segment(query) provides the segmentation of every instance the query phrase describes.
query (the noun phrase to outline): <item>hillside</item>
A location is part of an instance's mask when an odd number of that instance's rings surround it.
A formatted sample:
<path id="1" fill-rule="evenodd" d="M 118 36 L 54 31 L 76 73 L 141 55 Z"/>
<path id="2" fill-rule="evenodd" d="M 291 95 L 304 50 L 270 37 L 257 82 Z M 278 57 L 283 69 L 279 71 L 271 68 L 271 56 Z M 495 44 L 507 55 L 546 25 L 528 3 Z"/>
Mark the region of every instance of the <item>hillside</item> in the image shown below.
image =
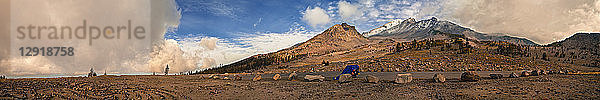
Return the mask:
<path id="1" fill-rule="evenodd" d="M 217 68 L 209 69 L 205 71 L 202 71 L 202 73 L 209 73 L 232 72 L 239 72 L 244 71 L 251 72 L 256 69 L 265 68 L 266 66 L 280 64 L 312 56 L 321 55 L 338 51 L 345 51 L 351 49 L 355 46 L 362 44 L 367 43 L 369 40 L 358 33 L 354 26 L 351 26 L 345 23 L 337 24 L 327 29 L 323 32 L 306 41 L 285 49 L 272 53 L 255 55 L 237 62 Z"/>
<path id="2" fill-rule="evenodd" d="M 542 47 L 533 47 L 530 49 L 531 53 L 535 58 L 542 59 L 548 61 L 555 62 L 559 62 L 592 67 L 600 67 L 600 33 L 577 33 L 569 37 L 564 40 L 552 43 Z"/>
<path id="3" fill-rule="evenodd" d="M 493 71 L 502 71 L 536 69 L 561 70 L 595 70 L 592 68 L 583 67 L 576 64 L 549 60 L 539 57 L 543 52 L 550 51 L 541 48 L 552 48 L 533 45 L 521 45 L 515 44 L 515 41 L 523 43 L 530 40 L 520 40 L 517 38 L 506 36 L 489 36 L 443 21 L 438 21 L 434 19 L 416 22 L 410 19 L 404 21 L 399 24 L 388 24 L 383 26 L 391 26 L 396 25 L 397 29 L 378 29 L 384 33 L 380 34 L 376 34 L 366 38 L 356 31 L 355 27 L 344 23 L 334 25 L 323 32 L 306 41 L 285 49 L 279 51 L 266 54 L 259 54 L 225 66 L 202 71 L 199 73 L 227 73 L 248 72 L 275 73 L 308 72 L 339 71 L 346 65 L 355 64 L 361 66 L 360 71 L 375 72 L 383 71 L 387 72 L 402 71 L 461 71 L 470 70 Z M 398 33 L 385 33 L 401 29 L 411 29 Z M 410 25 L 401 23 L 413 23 L 414 26 L 408 26 L 398 27 L 404 25 Z M 570 41 L 568 38 L 563 45 Z M 463 32 L 456 33 L 458 30 Z"/>

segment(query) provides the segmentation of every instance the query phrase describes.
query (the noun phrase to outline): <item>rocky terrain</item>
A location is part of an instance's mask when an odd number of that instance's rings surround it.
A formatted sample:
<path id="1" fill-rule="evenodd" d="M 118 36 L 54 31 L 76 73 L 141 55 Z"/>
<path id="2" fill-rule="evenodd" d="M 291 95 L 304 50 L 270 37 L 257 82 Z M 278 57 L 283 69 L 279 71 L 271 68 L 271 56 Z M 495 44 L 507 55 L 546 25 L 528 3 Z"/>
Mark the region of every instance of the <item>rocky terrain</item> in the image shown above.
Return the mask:
<path id="1" fill-rule="evenodd" d="M 203 75 L 169 76 L 103 76 L 87 78 L 82 77 L 76 78 L 18 79 L 0 79 L 0 99 L 243 99 L 344 99 L 459 99 L 599 99 L 600 89 L 600 75 L 569 75 L 554 74 L 550 75 L 535 76 L 516 78 L 486 79 L 476 82 L 460 82 L 452 77 L 443 83 L 435 82 L 429 79 L 415 79 L 409 83 L 396 84 L 385 81 L 378 83 L 367 83 L 361 78 L 355 78 L 352 82 L 340 83 L 335 81 L 313 82 L 279 80 L 275 81 L 265 79 L 253 82 L 249 79 L 237 80 L 215 79 L 208 79 Z"/>

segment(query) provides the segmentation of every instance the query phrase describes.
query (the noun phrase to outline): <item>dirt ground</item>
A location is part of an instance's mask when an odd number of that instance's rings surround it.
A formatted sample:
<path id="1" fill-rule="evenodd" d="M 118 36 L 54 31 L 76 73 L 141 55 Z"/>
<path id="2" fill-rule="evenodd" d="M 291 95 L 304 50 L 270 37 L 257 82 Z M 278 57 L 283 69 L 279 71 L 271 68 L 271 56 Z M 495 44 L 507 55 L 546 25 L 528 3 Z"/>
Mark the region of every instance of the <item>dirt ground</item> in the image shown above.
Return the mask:
<path id="1" fill-rule="evenodd" d="M 386 82 L 382 83 L 364 83 L 364 79 L 356 79 L 352 82 L 346 83 L 338 83 L 334 81 L 316 82 L 308 82 L 280 80 L 276 81 L 270 80 L 255 81 L 247 80 L 231 80 L 205 79 L 197 75 L 193 76 L 109 76 L 86 78 L 57 78 L 35 79 L 8 79 L 0 80 L 0 99 L 50 99 L 54 98 L 69 99 L 343 99 L 347 98 L 354 99 L 600 99 L 600 75 L 567 75 L 551 74 L 553 75 L 523 77 L 519 78 L 487 79 L 476 82 L 461 82 L 451 79 L 444 83 L 435 83 L 425 79 L 417 79 L 410 83 L 398 84 Z"/>

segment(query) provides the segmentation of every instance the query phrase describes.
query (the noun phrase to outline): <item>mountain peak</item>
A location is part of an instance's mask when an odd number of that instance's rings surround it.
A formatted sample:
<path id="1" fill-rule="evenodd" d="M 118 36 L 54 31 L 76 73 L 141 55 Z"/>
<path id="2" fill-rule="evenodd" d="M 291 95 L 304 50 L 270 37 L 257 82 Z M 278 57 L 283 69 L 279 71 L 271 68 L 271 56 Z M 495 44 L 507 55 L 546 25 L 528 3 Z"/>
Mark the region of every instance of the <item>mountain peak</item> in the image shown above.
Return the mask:
<path id="1" fill-rule="evenodd" d="M 413 18 L 409 18 L 405 20 L 401 23 L 415 23 L 417 21 Z"/>

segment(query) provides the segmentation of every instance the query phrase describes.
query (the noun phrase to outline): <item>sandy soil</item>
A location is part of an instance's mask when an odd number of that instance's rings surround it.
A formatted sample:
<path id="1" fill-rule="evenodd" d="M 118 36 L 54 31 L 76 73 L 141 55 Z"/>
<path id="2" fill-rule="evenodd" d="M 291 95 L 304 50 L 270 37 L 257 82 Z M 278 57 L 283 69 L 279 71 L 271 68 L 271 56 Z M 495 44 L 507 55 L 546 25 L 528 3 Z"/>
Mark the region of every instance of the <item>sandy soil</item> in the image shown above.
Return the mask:
<path id="1" fill-rule="evenodd" d="M 523 77 L 519 78 L 485 79 L 478 82 L 460 82 L 452 79 L 444 83 L 435 83 L 425 79 L 417 79 L 410 83 L 398 84 L 386 82 L 377 84 L 371 83 L 364 83 L 362 77 L 348 83 L 338 83 L 334 81 L 316 82 L 308 82 L 280 80 L 276 81 L 264 79 L 260 81 L 238 80 L 205 79 L 198 75 L 190 76 L 109 76 L 86 78 L 57 78 L 35 79 L 8 79 L 0 80 L 0 99 L 38 99 L 42 98 L 83 99 L 204 99 L 325 99 L 340 99 L 344 98 L 361 99 L 600 99 L 600 75 L 564 75 L 554 74 L 552 75 Z"/>

